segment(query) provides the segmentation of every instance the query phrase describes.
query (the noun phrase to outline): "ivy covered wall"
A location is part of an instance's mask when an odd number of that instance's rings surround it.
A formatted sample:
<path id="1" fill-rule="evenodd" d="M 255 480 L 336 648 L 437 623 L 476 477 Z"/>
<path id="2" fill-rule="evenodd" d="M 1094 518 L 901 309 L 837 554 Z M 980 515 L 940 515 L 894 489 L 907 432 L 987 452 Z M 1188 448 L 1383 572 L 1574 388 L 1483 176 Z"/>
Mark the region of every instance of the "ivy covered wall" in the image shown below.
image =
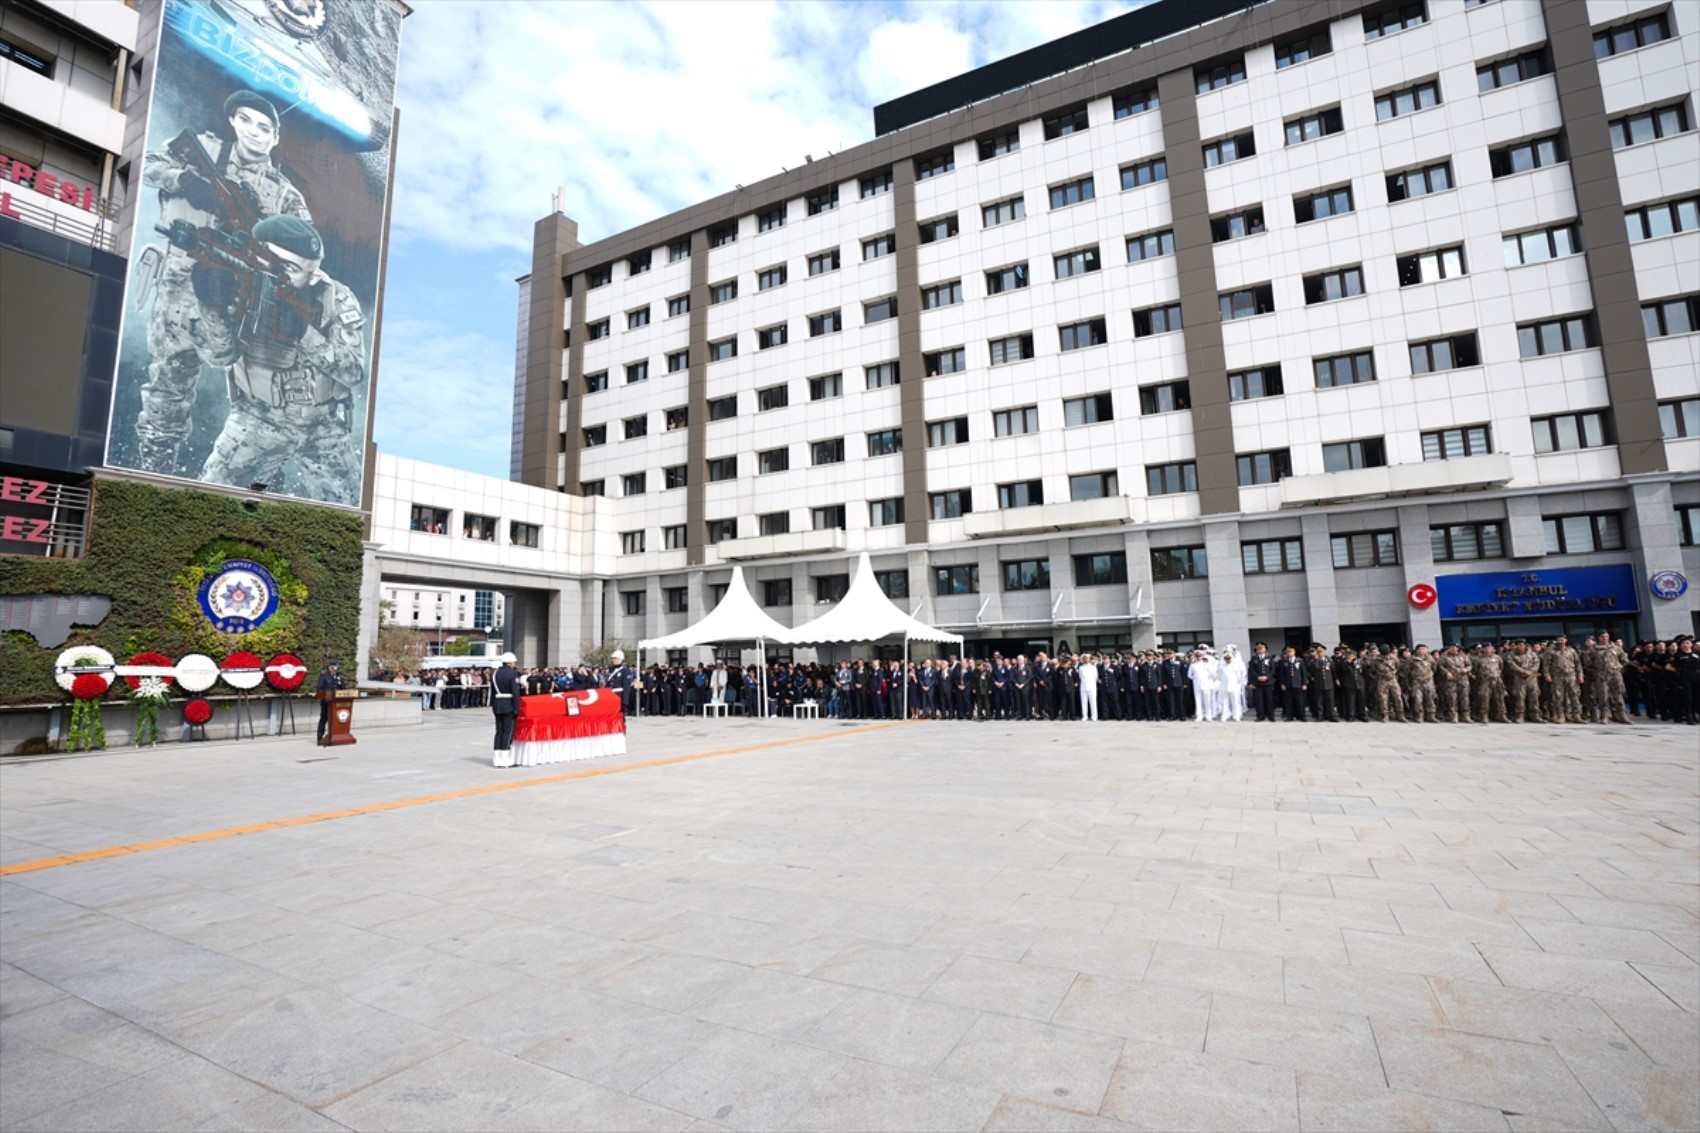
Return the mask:
<path id="1" fill-rule="evenodd" d="M 315 674 L 329 658 L 353 665 L 360 617 L 363 520 L 359 514 L 302 504 L 269 501 L 250 505 L 237 498 L 190 489 L 164 489 L 128 480 L 100 479 L 95 482 L 87 553 L 80 561 L 0 556 L 0 595 L 99 595 L 112 598 L 112 611 L 97 628 L 76 627 L 65 645 L 42 649 L 28 633 L 13 631 L 0 635 L 0 705 L 64 700 L 51 672 L 58 652 L 72 644 L 94 644 L 109 650 L 121 662 L 146 649 L 175 659 L 193 651 L 219 658 L 240 647 L 268 658 L 278 652 L 297 653 Z M 247 558 L 267 566 L 279 585 L 278 613 L 251 634 L 220 634 L 200 611 L 196 595 L 201 580 L 229 558 Z M 125 686 L 116 681 L 115 698 Z"/>

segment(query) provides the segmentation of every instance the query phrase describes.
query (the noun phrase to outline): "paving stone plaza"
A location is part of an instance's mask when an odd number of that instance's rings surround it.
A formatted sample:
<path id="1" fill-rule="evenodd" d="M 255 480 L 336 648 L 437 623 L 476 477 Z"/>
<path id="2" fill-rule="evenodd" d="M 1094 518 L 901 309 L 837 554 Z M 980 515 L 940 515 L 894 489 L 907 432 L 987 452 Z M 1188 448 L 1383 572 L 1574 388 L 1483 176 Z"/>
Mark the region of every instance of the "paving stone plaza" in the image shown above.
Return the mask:
<path id="1" fill-rule="evenodd" d="M 189 745 L 0 766 L 0 1125 L 7 1129 L 1686 1130 L 1700 1125 L 1700 875 L 1696 731 L 1673 726 L 914 724 L 863 728 L 828 723 L 633 721 L 628 758 L 503 772 L 489 767 L 488 717 L 471 713 L 363 735 L 355 748 L 316 749 L 307 738 Z"/>

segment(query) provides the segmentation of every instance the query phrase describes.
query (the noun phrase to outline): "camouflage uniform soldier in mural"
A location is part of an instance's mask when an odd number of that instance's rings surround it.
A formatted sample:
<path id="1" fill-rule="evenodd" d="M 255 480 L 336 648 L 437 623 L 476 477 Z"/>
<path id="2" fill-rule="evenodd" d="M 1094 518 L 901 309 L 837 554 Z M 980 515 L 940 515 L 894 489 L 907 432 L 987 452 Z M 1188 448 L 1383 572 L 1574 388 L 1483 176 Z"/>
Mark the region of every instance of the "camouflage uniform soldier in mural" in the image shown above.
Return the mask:
<path id="1" fill-rule="evenodd" d="M 1429 651 L 1427 645 L 1419 645 L 1409 662 L 1408 669 L 1411 679 L 1412 709 L 1410 718 L 1414 721 L 1436 722 L 1435 658 Z"/>
<path id="2" fill-rule="evenodd" d="M 1540 713 L 1539 694 L 1541 667 L 1539 656 L 1529 649 L 1526 642 L 1520 640 L 1515 644 L 1513 651 L 1503 657 L 1503 665 L 1507 680 L 1509 696 L 1506 713 L 1508 719 L 1520 724 L 1526 721 L 1541 722 L 1543 718 Z"/>
<path id="3" fill-rule="evenodd" d="M 364 315 L 352 291 L 319 270 L 324 248 L 317 230 L 303 219 L 282 215 L 265 218 L 254 228 L 254 241 L 279 267 L 274 300 L 258 312 L 224 308 L 226 318 L 239 320 L 254 333 L 243 333 L 227 372 L 231 411 L 201 475 L 208 482 L 243 486 L 260 482 L 302 497 L 351 505 L 358 504 L 361 484 L 360 465 L 356 444 L 355 390 L 364 380 Z M 198 278 L 197 287 L 211 307 L 223 294 L 234 294 L 236 272 L 211 272 L 231 279 Z"/>
<path id="4" fill-rule="evenodd" d="M 1456 642 L 1449 644 L 1443 654 L 1436 659 L 1437 673 L 1439 677 L 1440 711 L 1452 723 L 1470 722 L 1469 674 L 1471 669 L 1469 658 L 1462 654 Z"/>
<path id="5" fill-rule="evenodd" d="M 1491 644 L 1485 644 L 1474 660 L 1473 669 L 1475 681 L 1475 714 L 1477 722 L 1486 724 L 1491 720 L 1501 722 L 1507 721 L 1505 694 L 1503 658 L 1499 655 Z"/>
<path id="6" fill-rule="evenodd" d="M 1551 693 L 1550 721 L 1556 723 L 1583 723 L 1579 694 L 1581 680 L 1578 653 L 1568 645 L 1567 636 L 1561 635 L 1549 644 L 1543 657 L 1542 668 L 1543 678 Z"/>
<path id="7" fill-rule="evenodd" d="M 1404 721 L 1402 708 L 1402 692 L 1399 680 L 1399 661 L 1392 652 L 1380 652 L 1371 660 L 1370 666 L 1375 675 L 1377 714 L 1382 721 Z"/>
<path id="8" fill-rule="evenodd" d="M 283 214 L 311 222 L 303 196 L 270 158 L 279 138 L 279 113 L 269 99 L 242 89 L 226 99 L 223 110 L 230 124 L 230 140 L 213 133 L 182 134 L 164 150 L 146 154 L 143 183 L 161 191 L 161 226 L 170 228 L 174 222 L 246 235 L 256 221 Z M 202 361 L 226 348 L 217 338 L 224 328 L 207 322 L 191 280 L 196 261 L 174 242 L 162 256 L 152 249 L 142 258 L 141 269 L 156 271 L 147 330 L 149 356 L 148 381 L 141 389 L 142 406 L 135 425 L 138 444 L 137 464 L 142 470 L 168 474 L 179 473 L 179 447 L 189 433 Z"/>

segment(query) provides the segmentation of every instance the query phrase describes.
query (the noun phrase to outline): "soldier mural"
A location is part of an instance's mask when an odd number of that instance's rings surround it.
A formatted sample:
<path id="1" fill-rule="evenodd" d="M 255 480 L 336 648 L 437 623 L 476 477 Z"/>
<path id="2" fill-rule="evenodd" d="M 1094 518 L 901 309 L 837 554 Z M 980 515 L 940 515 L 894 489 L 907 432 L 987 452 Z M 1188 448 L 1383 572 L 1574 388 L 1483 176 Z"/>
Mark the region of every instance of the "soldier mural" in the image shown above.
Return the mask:
<path id="1" fill-rule="evenodd" d="M 385 0 L 166 0 L 153 86 L 142 194 L 138 200 L 127 315 L 119 357 L 107 464 L 243 489 L 261 483 L 272 493 L 358 507 L 371 392 L 369 378 L 389 160 L 392 100 L 401 8 Z"/>

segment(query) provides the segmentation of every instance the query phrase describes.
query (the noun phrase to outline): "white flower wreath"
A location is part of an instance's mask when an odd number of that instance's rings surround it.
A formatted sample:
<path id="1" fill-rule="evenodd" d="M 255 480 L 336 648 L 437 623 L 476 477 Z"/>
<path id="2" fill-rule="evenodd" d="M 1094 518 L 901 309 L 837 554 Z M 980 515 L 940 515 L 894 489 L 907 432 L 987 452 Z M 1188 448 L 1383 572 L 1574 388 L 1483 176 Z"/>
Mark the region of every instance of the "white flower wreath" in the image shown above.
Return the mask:
<path id="1" fill-rule="evenodd" d="M 99 647 L 90 645 L 80 645 L 66 649 L 56 659 L 54 673 L 56 682 L 65 692 L 70 692 L 78 675 L 93 675 L 101 677 L 109 688 L 114 678 L 112 668 L 115 664 L 113 654 Z M 105 671 L 91 673 L 79 673 L 78 669 L 100 669 Z"/>
<path id="2" fill-rule="evenodd" d="M 184 656 L 177 662 L 176 673 L 179 684 L 186 691 L 196 693 L 205 691 L 213 686 L 219 679 L 220 670 L 216 662 L 207 655 L 195 653 Z"/>

